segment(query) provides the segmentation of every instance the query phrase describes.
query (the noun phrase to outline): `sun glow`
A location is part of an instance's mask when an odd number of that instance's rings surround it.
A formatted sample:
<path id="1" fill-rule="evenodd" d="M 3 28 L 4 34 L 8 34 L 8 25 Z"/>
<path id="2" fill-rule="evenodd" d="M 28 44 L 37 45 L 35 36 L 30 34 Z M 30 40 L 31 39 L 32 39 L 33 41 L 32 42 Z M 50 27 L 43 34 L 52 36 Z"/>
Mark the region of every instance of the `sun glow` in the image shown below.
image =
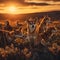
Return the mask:
<path id="1" fill-rule="evenodd" d="M 11 12 L 15 12 L 16 11 L 16 7 L 12 6 L 7 9 Z"/>
<path id="2" fill-rule="evenodd" d="M 15 14 L 17 11 L 17 7 L 15 6 L 9 6 L 6 8 L 7 9 L 5 10 L 11 14 Z"/>

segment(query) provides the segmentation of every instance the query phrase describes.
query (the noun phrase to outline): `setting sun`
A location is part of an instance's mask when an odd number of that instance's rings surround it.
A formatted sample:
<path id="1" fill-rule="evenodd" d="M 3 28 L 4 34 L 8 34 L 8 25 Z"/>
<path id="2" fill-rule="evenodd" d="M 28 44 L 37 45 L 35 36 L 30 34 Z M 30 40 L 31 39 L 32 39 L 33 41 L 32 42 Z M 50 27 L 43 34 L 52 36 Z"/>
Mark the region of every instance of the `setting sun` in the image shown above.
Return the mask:
<path id="1" fill-rule="evenodd" d="M 16 11 L 16 7 L 12 6 L 11 7 L 10 6 L 8 10 L 11 12 L 15 12 Z"/>
<path id="2" fill-rule="evenodd" d="M 17 11 L 17 7 L 15 6 L 8 6 L 7 8 L 7 12 L 12 13 L 10 14 L 15 14 Z"/>

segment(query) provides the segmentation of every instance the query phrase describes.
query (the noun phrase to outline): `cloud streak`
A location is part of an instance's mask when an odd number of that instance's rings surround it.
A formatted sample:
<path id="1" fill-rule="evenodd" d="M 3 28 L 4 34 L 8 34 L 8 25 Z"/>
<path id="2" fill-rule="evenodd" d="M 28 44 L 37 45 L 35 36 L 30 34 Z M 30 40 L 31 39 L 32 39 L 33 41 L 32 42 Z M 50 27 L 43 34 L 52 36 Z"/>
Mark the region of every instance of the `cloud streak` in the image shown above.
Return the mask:
<path id="1" fill-rule="evenodd" d="M 37 1 L 35 2 L 42 1 L 60 1 L 60 0 L 25 0 L 27 2 L 28 1 L 32 2 L 30 1 Z"/>

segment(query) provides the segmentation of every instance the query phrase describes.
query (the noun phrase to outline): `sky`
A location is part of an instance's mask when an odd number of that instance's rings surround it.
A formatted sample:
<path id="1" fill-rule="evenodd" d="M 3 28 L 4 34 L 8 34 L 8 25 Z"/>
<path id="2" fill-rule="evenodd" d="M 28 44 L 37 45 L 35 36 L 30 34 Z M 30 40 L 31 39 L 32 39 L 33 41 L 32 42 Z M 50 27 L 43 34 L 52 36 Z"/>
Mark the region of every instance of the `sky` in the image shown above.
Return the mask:
<path id="1" fill-rule="evenodd" d="M 9 13 L 9 14 L 26 14 L 26 13 L 35 13 L 36 12 L 58 11 L 59 10 L 60 11 L 60 8 L 59 7 L 60 7 L 60 2 L 58 2 L 58 0 L 53 0 L 53 2 L 49 2 L 52 1 L 52 0 L 49 0 L 48 2 L 46 0 L 0 0 L 0 13 Z M 41 1 L 47 2 L 47 3 L 50 3 L 51 5 L 47 5 L 47 6 L 36 6 L 36 5 L 34 5 L 32 6 L 30 5 L 30 6 L 20 6 L 20 3 L 23 3 L 23 2 L 28 2 L 28 1 L 31 2 L 32 1 L 32 2 L 41 2 Z M 8 3 L 6 6 L 5 2 Z M 9 2 L 12 2 L 9 4 Z M 56 3 L 55 1 L 57 1 Z M 60 0 L 59 0 L 60 1 Z M 54 4 L 54 5 L 53 5 Z"/>
<path id="2" fill-rule="evenodd" d="M 37 1 L 35 2 L 40 1 L 60 1 L 60 0 L 0 0 L 0 4 L 2 2 L 22 2 L 22 3 L 26 1 L 26 2 L 28 1 L 32 2 L 30 1 Z"/>
<path id="3" fill-rule="evenodd" d="M 25 0 L 25 2 L 31 2 L 38 3 L 45 2 L 43 3 L 49 2 L 47 3 L 52 2 L 59 2 L 60 0 Z"/>
<path id="4" fill-rule="evenodd" d="M 0 7 L 0 13 L 4 13 L 13 14 L 25 14 L 32 13 L 43 12 L 56 11 L 60 11 L 60 7 L 59 9 L 60 5 L 56 5 L 52 6 L 54 5 L 50 5 L 48 6 L 29 6 L 19 7 L 18 6 L 16 10 L 11 11 L 11 9 L 7 9 L 9 8 L 5 7 L 6 8 Z M 11 8 L 14 9 L 16 8 Z"/>
<path id="5" fill-rule="evenodd" d="M 60 0 L 24 0 L 27 1 L 60 1 Z"/>
<path id="6" fill-rule="evenodd" d="M 21 2 L 21 3 L 25 1 L 23 0 L 0 0 L 0 3 L 11 2 Z"/>

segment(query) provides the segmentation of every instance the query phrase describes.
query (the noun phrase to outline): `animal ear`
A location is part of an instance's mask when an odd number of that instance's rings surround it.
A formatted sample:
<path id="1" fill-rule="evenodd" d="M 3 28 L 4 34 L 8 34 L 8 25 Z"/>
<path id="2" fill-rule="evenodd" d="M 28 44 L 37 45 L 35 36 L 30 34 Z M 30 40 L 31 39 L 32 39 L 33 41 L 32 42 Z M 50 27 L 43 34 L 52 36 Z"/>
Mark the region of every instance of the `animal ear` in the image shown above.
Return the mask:
<path id="1" fill-rule="evenodd" d="M 34 21 L 37 22 L 38 22 L 38 17 L 36 17 Z"/>
<path id="2" fill-rule="evenodd" d="M 29 20 L 27 20 L 24 22 L 29 23 Z"/>
<path id="3" fill-rule="evenodd" d="M 28 24 L 29 20 L 28 19 L 30 18 L 26 19 L 25 23 L 26 21 Z"/>

